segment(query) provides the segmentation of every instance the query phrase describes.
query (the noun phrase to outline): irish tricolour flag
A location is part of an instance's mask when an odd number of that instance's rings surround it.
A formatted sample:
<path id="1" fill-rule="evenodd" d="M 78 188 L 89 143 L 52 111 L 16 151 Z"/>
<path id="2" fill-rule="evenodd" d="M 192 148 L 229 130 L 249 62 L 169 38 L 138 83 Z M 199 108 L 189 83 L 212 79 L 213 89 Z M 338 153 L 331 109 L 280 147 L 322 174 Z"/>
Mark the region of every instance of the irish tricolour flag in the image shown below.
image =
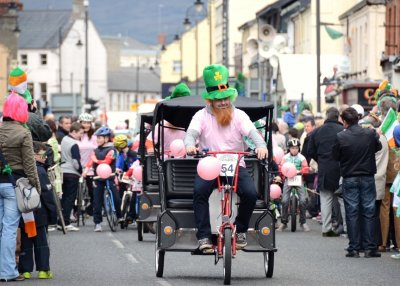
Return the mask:
<path id="1" fill-rule="evenodd" d="M 399 123 L 397 119 L 397 115 L 395 111 L 392 109 L 390 109 L 383 122 L 381 126 L 381 129 L 382 133 L 386 138 L 388 142 L 390 147 L 395 147 L 395 143 L 394 139 L 393 134 L 394 129 Z"/>

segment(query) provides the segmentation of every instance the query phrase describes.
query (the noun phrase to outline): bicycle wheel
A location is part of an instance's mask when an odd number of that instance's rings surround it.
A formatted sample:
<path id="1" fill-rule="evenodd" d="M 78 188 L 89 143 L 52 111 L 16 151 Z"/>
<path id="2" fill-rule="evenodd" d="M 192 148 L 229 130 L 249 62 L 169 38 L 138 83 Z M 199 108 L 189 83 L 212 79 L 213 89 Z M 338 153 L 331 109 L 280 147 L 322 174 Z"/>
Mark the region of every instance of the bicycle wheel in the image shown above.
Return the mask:
<path id="1" fill-rule="evenodd" d="M 124 218 L 124 223 L 121 224 L 121 229 L 126 228 L 127 230 L 128 224 L 127 219 L 130 209 L 130 196 L 126 194 L 123 195 L 123 196 L 121 208 L 121 213 L 123 220 Z"/>
<path id="2" fill-rule="evenodd" d="M 85 183 L 79 183 L 79 186 L 77 191 L 76 202 L 75 201 L 76 209 L 77 225 L 79 228 L 81 219 L 82 212 L 82 208 L 83 194 L 83 190 L 84 186 L 82 185 Z M 83 220 L 82 223 L 83 225 Z"/>
<path id="3" fill-rule="evenodd" d="M 110 198 L 108 190 L 106 190 L 104 196 L 104 204 L 106 215 L 107 220 L 110 228 L 112 232 L 115 232 L 116 230 L 116 226 L 114 223 L 113 206 L 111 198 Z"/>
<path id="4" fill-rule="evenodd" d="M 223 258 L 223 267 L 224 281 L 224 285 L 230 285 L 231 277 L 232 257 L 232 229 L 228 228 L 227 227 L 224 231 L 224 237 Z"/>
<path id="5" fill-rule="evenodd" d="M 296 231 L 297 219 L 297 199 L 296 195 L 293 194 L 290 201 L 290 206 L 291 224 L 291 232 L 295 232 Z"/>
<path id="6" fill-rule="evenodd" d="M 265 252 L 263 253 L 264 259 L 264 267 L 265 273 L 267 278 L 272 278 L 274 269 L 274 252 Z"/>

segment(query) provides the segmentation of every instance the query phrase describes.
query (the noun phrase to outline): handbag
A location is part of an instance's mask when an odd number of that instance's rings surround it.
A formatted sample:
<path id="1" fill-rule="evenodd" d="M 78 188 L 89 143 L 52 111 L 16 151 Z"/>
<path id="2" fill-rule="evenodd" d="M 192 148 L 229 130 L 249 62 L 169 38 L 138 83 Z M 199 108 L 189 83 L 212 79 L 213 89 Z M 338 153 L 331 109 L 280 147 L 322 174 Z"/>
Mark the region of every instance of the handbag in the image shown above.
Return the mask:
<path id="1" fill-rule="evenodd" d="M 19 178 L 16 182 L 12 175 L 12 171 L 9 166 L 1 151 L 0 152 L 0 160 L 3 165 L 2 173 L 7 173 L 10 182 L 13 186 L 16 194 L 17 204 L 18 208 L 21 213 L 28 213 L 38 209 L 41 207 L 40 195 L 36 188 L 31 185 L 28 178 L 23 178 L 25 177 Z"/>

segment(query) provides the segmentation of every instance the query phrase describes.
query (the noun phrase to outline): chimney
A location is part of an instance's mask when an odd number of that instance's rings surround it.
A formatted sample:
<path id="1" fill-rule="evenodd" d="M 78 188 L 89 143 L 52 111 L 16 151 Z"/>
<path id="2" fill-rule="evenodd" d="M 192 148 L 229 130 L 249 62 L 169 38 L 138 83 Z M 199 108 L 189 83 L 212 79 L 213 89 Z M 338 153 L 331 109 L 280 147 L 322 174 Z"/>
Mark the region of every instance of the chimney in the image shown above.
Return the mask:
<path id="1" fill-rule="evenodd" d="M 85 0 L 73 0 L 72 13 L 72 20 L 74 21 L 78 19 L 84 19 L 85 17 L 85 9 L 84 4 Z"/>

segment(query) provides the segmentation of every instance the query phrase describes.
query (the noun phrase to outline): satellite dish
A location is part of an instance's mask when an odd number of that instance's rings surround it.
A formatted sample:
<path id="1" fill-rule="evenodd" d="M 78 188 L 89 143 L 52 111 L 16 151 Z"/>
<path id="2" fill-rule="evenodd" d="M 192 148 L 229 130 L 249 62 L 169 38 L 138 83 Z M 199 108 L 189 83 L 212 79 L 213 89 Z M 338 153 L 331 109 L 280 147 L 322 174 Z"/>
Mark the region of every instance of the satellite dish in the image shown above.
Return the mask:
<path id="1" fill-rule="evenodd" d="M 259 45 L 258 40 L 256 38 L 250 37 L 247 40 L 247 48 L 246 48 L 249 55 L 252 56 L 256 55 L 258 53 Z"/>
<path id="2" fill-rule="evenodd" d="M 277 68 L 279 64 L 279 59 L 277 55 L 273 55 L 269 58 L 269 62 L 270 64 L 273 68 Z"/>
<path id="3" fill-rule="evenodd" d="M 276 34 L 276 30 L 271 25 L 267 24 L 263 24 L 259 26 L 259 39 L 262 41 L 272 41 L 274 38 Z"/>

